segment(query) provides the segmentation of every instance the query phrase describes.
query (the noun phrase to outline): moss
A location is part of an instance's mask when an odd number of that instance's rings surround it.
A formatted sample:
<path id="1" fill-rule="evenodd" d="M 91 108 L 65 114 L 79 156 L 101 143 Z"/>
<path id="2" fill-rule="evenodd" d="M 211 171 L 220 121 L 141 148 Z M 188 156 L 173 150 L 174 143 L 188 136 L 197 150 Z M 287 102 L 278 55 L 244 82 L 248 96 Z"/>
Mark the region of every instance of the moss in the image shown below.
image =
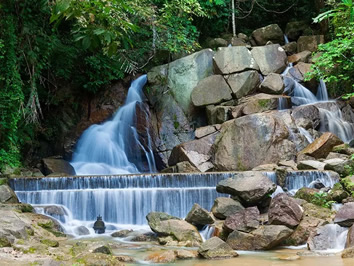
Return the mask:
<path id="1" fill-rule="evenodd" d="M 340 181 L 344 188 L 346 190 L 350 193 L 354 192 L 354 181 L 353 183 L 350 177 L 346 177 L 346 178 L 341 179 L 341 181 Z"/>
<path id="2" fill-rule="evenodd" d="M 34 230 L 32 228 L 28 227 L 27 229 L 26 227 L 26 233 L 30 236 L 34 236 Z"/>
<path id="3" fill-rule="evenodd" d="M 34 210 L 33 206 L 29 204 L 21 204 L 20 207 L 21 212 L 26 213 L 32 213 Z"/>
<path id="4" fill-rule="evenodd" d="M 59 242 L 55 240 L 45 239 L 39 241 L 41 242 L 41 243 L 46 245 L 50 247 L 59 247 Z"/>
<path id="5" fill-rule="evenodd" d="M 30 247 L 29 249 L 23 251 L 24 254 L 33 254 L 38 250 L 34 247 Z"/>
<path id="6" fill-rule="evenodd" d="M 258 105 L 262 108 L 267 108 L 269 103 L 269 100 L 265 99 L 262 99 L 258 100 Z"/>
<path id="7" fill-rule="evenodd" d="M 0 240 L 0 247 L 11 247 L 11 244 L 9 240 L 5 237 L 1 237 Z"/>
<path id="8" fill-rule="evenodd" d="M 8 179 L 6 178 L 0 178 L 0 186 L 3 185 L 9 184 L 8 183 Z"/>
<path id="9" fill-rule="evenodd" d="M 39 226 L 45 229 L 52 229 L 54 225 L 53 221 L 50 220 L 46 220 L 46 221 L 43 222 L 43 221 L 37 223 Z"/>

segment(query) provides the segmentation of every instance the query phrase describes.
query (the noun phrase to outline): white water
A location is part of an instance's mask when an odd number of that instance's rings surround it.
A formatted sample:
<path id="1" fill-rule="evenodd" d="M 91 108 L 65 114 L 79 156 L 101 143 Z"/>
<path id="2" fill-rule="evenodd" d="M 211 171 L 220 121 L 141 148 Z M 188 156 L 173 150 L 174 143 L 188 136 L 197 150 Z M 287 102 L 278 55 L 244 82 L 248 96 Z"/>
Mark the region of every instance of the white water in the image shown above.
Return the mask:
<path id="1" fill-rule="evenodd" d="M 205 241 L 209 239 L 213 236 L 215 229 L 215 227 L 213 226 L 206 225 L 200 232 L 201 238 L 202 236 L 203 241 Z"/>
<path id="2" fill-rule="evenodd" d="M 302 127 L 298 127 L 298 129 L 300 133 L 301 134 L 305 137 L 308 142 L 308 143 L 312 143 L 314 140 L 312 136 L 310 134 L 306 129 Z"/>
<path id="3" fill-rule="evenodd" d="M 133 81 L 130 88 L 124 105 L 117 112 L 112 119 L 100 125 L 93 125 L 85 131 L 78 142 L 76 151 L 73 156 L 72 164 L 75 170 L 78 175 L 90 175 L 121 174 L 145 172 L 156 172 L 154 157 L 152 152 L 148 128 L 146 134 L 148 137 L 148 147 L 144 147 L 140 141 L 136 129 L 136 113 L 137 105 L 143 102 L 143 94 L 142 89 L 147 81 L 147 76 L 144 75 Z M 145 112 L 145 119 L 148 120 L 148 116 Z"/>

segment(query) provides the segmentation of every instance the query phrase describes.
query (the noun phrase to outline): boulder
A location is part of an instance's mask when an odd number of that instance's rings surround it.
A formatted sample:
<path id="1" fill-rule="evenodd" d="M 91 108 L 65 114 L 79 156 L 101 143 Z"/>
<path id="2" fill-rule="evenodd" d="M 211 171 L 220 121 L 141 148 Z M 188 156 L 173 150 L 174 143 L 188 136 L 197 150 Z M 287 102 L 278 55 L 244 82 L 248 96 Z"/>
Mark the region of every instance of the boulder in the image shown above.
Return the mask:
<path id="1" fill-rule="evenodd" d="M 212 134 L 220 130 L 221 129 L 221 125 L 219 124 L 215 124 L 217 125 L 213 125 L 201 127 L 196 129 L 195 132 L 195 138 L 198 139 L 199 139 Z"/>
<path id="2" fill-rule="evenodd" d="M 177 258 L 181 260 L 193 259 L 198 257 L 198 255 L 197 251 L 180 250 L 176 250 L 175 253 Z"/>
<path id="3" fill-rule="evenodd" d="M 227 76 L 226 80 L 230 87 L 234 96 L 239 99 L 250 94 L 254 92 L 260 83 L 260 77 L 258 72 L 257 71 L 249 70 L 251 71 L 247 71 L 240 73 L 232 74 L 228 76 Z"/>
<path id="4" fill-rule="evenodd" d="M 250 51 L 246 47 L 240 46 L 236 46 L 234 47 L 220 48 L 215 54 L 214 58 L 215 74 L 221 74 L 225 75 L 244 71 L 248 69 L 260 70 L 256 62 L 252 56 Z"/>
<path id="5" fill-rule="evenodd" d="M 243 210 L 237 212 L 227 217 L 224 223 L 223 227 L 226 232 L 230 233 L 236 230 L 239 231 L 246 232 L 250 232 L 253 230 L 258 228 L 260 223 L 260 215 L 259 211 L 257 207 L 250 207 Z"/>
<path id="6" fill-rule="evenodd" d="M 115 232 L 110 235 L 113 237 L 127 237 L 131 232 L 132 234 L 133 230 L 129 230 L 126 229 L 122 230 Z"/>
<path id="7" fill-rule="evenodd" d="M 79 226 L 74 229 L 75 234 L 79 235 L 80 236 L 85 235 L 89 235 L 90 233 L 89 229 L 84 226 Z"/>
<path id="8" fill-rule="evenodd" d="M 297 204 L 296 200 L 288 196 L 284 192 L 275 196 L 272 200 L 268 211 L 269 223 L 275 225 L 284 225 L 290 228 L 293 228 L 300 224 L 303 214 L 303 210 L 300 205 Z"/>
<path id="9" fill-rule="evenodd" d="M 261 84 L 259 90 L 260 91 L 265 93 L 274 94 L 282 94 L 283 91 L 285 86 L 284 85 L 283 80 L 281 75 L 274 73 L 272 73 L 265 77 L 265 78 Z"/>
<path id="10" fill-rule="evenodd" d="M 354 225 L 352 225 L 349 229 L 347 236 L 345 247 L 346 248 L 354 247 Z"/>
<path id="11" fill-rule="evenodd" d="M 326 158 L 333 148 L 335 146 L 343 143 L 337 136 L 332 133 L 328 132 L 327 132 L 310 144 L 303 150 L 300 153 L 319 159 L 320 158 Z"/>
<path id="12" fill-rule="evenodd" d="M 217 124 L 221 124 L 231 119 L 232 119 L 232 110 L 237 107 L 227 106 L 219 106 L 209 105 L 211 106 L 207 106 L 206 110 L 207 120 L 209 125 Z"/>
<path id="13" fill-rule="evenodd" d="M 238 170 L 243 171 L 252 169 L 259 165 L 272 163 L 276 163 L 282 160 L 290 160 L 294 159 L 293 155 L 296 149 L 294 144 L 288 140 L 289 132 L 287 127 L 283 120 L 276 116 L 270 113 L 259 113 L 241 117 L 224 123 L 219 135 L 213 147 L 214 151 L 213 163 L 217 170 L 230 171 Z"/>
<path id="14" fill-rule="evenodd" d="M 176 259 L 176 255 L 174 251 L 173 250 L 169 250 L 161 253 L 160 252 L 154 253 L 145 258 L 145 261 L 148 261 L 154 263 L 173 263 Z"/>
<path id="15" fill-rule="evenodd" d="M 298 52 L 306 51 L 307 50 L 311 52 L 315 52 L 317 49 L 319 44 L 325 43 L 324 42 L 324 36 L 322 35 L 316 35 L 312 36 L 302 36 L 298 39 L 297 44 L 297 48 Z"/>
<path id="16" fill-rule="evenodd" d="M 354 169 L 354 161 L 352 160 L 345 160 L 337 158 L 336 159 L 332 159 L 326 160 L 324 162 L 325 166 L 324 167 L 325 170 L 331 170 L 337 172 L 340 176 L 344 177 L 349 175 L 352 173 L 352 169 Z"/>
<path id="17" fill-rule="evenodd" d="M 304 187 L 300 189 L 299 189 L 294 196 L 296 198 L 302 199 L 307 201 L 311 203 L 313 200 L 315 196 L 315 194 L 319 192 L 319 190 L 314 188 L 310 188 Z"/>
<path id="18" fill-rule="evenodd" d="M 241 172 L 234 175 L 234 177 L 223 180 L 219 182 L 216 188 L 217 192 L 229 194 L 233 196 L 239 197 L 244 203 L 248 205 L 252 205 L 256 204 L 270 196 L 276 189 L 276 184 L 270 181 L 268 177 L 259 172 Z"/>
<path id="19" fill-rule="evenodd" d="M 280 74 L 281 73 L 286 69 L 287 65 L 287 56 L 283 48 L 278 44 L 273 44 L 275 45 L 270 45 L 258 47 L 254 47 L 251 52 L 254 59 L 259 67 L 262 74 L 264 75 L 268 75 L 271 73 L 276 73 Z"/>
<path id="20" fill-rule="evenodd" d="M 226 241 L 234 250 L 253 250 L 255 249 L 254 246 L 255 237 L 251 233 L 247 233 L 236 230 L 229 234 Z"/>
<path id="21" fill-rule="evenodd" d="M 332 151 L 336 153 L 337 153 L 350 156 L 354 154 L 354 148 L 350 147 L 349 144 L 340 144 L 342 145 L 335 146 Z"/>
<path id="22" fill-rule="evenodd" d="M 208 171 L 208 170 L 213 168 L 213 164 L 210 162 L 211 156 L 211 148 L 218 134 L 219 133 L 214 133 L 203 138 L 184 143 L 177 146 L 172 149 L 171 155 L 169 159 L 169 165 L 174 165 L 180 162 L 184 161 L 188 161 L 192 166 L 196 167 L 199 171 L 204 172 Z"/>
<path id="23" fill-rule="evenodd" d="M 304 160 L 306 161 L 302 161 L 298 162 L 298 170 L 324 170 L 324 168 L 326 164 L 322 162 L 313 160 Z"/>
<path id="24" fill-rule="evenodd" d="M 219 238 L 217 237 L 212 237 L 204 242 L 200 247 L 198 251 L 198 252 L 203 258 L 210 259 L 223 259 L 228 258 L 237 257 L 238 255 L 229 245 Z"/>
<path id="25" fill-rule="evenodd" d="M 334 217 L 334 213 L 329 209 L 321 206 L 315 205 L 311 203 L 305 202 L 306 203 L 301 203 L 301 205 L 304 211 L 304 217 L 312 217 L 327 221 L 325 223 L 332 222 Z"/>
<path id="26" fill-rule="evenodd" d="M 291 21 L 293 22 L 289 22 L 286 24 L 285 33 L 289 39 L 290 40 L 297 40 L 309 26 L 305 21 Z"/>
<path id="27" fill-rule="evenodd" d="M 247 46 L 247 44 L 245 40 L 241 38 L 235 37 L 234 36 L 231 40 L 231 45 L 234 46 Z"/>
<path id="28" fill-rule="evenodd" d="M 191 96 L 191 100 L 194 106 L 205 106 L 213 104 L 217 104 L 232 99 L 230 87 L 229 87 L 222 75 L 213 75 L 208 77 L 207 77 L 199 82 L 197 86 L 193 90 Z"/>
<path id="29" fill-rule="evenodd" d="M 14 192 L 8 185 L 4 184 L 5 185 L 0 185 L 0 203 L 19 203 L 19 201 L 15 193 Z"/>
<path id="30" fill-rule="evenodd" d="M 151 212 L 146 216 L 149 225 L 151 229 L 161 237 L 169 237 L 173 240 L 188 246 L 198 246 L 203 241 L 197 229 L 192 225 L 187 222 L 176 217 L 171 216 L 165 213 Z"/>
<path id="31" fill-rule="evenodd" d="M 315 129 L 320 125 L 321 117 L 320 119 L 320 114 L 318 108 L 312 105 L 303 105 L 305 106 L 301 106 L 294 108 L 291 114 L 293 118 L 295 121 L 296 126 L 305 128 L 306 129 L 312 128 Z"/>
<path id="32" fill-rule="evenodd" d="M 192 208 L 190 212 L 187 215 L 185 219 L 188 222 L 197 226 L 200 225 L 214 224 L 214 220 L 210 213 L 199 205 L 200 204 L 195 203 Z"/>
<path id="33" fill-rule="evenodd" d="M 288 43 L 283 46 L 282 46 L 285 51 L 287 55 L 292 55 L 296 53 L 297 51 L 297 43 L 295 42 L 291 42 L 289 43 Z"/>
<path id="34" fill-rule="evenodd" d="M 336 215 L 334 221 L 334 223 L 338 224 L 341 226 L 346 227 L 350 227 L 353 225 L 354 221 L 354 202 L 350 202 L 345 204 L 339 209 L 339 210 Z"/>
<path id="35" fill-rule="evenodd" d="M 66 161 L 62 159 L 46 158 L 44 159 L 42 159 L 42 164 L 43 172 L 45 175 L 49 175 L 53 173 L 61 173 L 69 175 L 76 175 L 76 173 L 74 169 L 69 162 Z"/>
<path id="36" fill-rule="evenodd" d="M 317 228 L 313 234 L 309 238 L 307 243 L 309 250 L 322 250 L 333 249 L 338 248 L 337 243 L 337 239 L 341 234 L 347 230 L 347 229 L 337 225 L 333 224 L 326 224 L 328 225 L 321 226 Z"/>
<path id="37" fill-rule="evenodd" d="M 310 58 L 312 54 L 310 51 L 302 51 L 302 52 L 292 55 L 288 57 L 288 62 L 291 63 L 295 63 L 295 64 L 300 62 L 307 63 L 308 63 Z"/>
<path id="38" fill-rule="evenodd" d="M 259 46 L 266 45 L 269 41 L 273 43 L 284 43 L 284 34 L 279 25 L 276 24 L 272 24 L 258 29 L 252 32 L 251 36 Z"/>
<path id="39" fill-rule="evenodd" d="M 229 216 L 243 210 L 244 208 L 241 204 L 241 203 L 231 198 L 221 197 L 219 197 L 215 199 L 214 204 L 212 207 L 211 211 L 215 217 L 219 218 L 220 219 L 225 219 Z"/>
<path id="40" fill-rule="evenodd" d="M 346 192 L 341 184 L 342 183 L 336 183 L 330 191 L 329 194 L 330 198 L 335 201 L 340 203 L 345 199 L 349 197 L 350 195 L 347 191 Z"/>
<path id="41" fill-rule="evenodd" d="M 227 47 L 228 45 L 228 41 L 222 38 L 213 38 L 215 39 L 210 39 L 206 44 L 206 48 L 211 48 L 213 49 L 221 47 Z"/>
<path id="42" fill-rule="evenodd" d="M 354 175 L 352 175 L 345 178 L 342 178 L 341 180 L 342 186 L 343 184 L 344 189 L 350 193 L 353 193 L 354 191 Z"/>
<path id="43" fill-rule="evenodd" d="M 347 248 L 341 253 L 341 257 L 344 258 L 354 258 L 354 247 L 349 247 L 351 248 Z"/>

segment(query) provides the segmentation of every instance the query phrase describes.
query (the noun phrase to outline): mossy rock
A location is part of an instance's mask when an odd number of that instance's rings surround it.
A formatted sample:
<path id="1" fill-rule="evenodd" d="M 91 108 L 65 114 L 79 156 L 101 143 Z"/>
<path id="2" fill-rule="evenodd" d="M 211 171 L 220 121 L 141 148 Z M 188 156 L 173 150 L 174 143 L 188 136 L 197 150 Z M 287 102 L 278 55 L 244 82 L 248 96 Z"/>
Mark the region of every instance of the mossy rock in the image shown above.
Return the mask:
<path id="1" fill-rule="evenodd" d="M 28 204 L 21 204 L 19 207 L 20 211 L 24 213 L 30 213 L 34 212 L 34 209 L 32 205 Z"/>
<path id="2" fill-rule="evenodd" d="M 354 192 L 354 176 L 349 176 L 345 178 L 342 178 L 340 182 L 343 186 L 345 190 L 351 194 L 353 194 Z"/>
<path id="3" fill-rule="evenodd" d="M 41 242 L 41 243 L 46 245 L 50 247 L 59 247 L 59 242 L 55 240 L 45 239 L 39 241 Z"/>
<path id="4" fill-rule="evenodd" d="M 334 211 L 333 213 L 330 209 L 324 207 L 318 206 L 314 204 L 310 203 L 306 203 L 302 205 L 302 206 L 304 210 L 304 215 L 311 217 L 313 217 L 328 221 L 331 221 L 334 215 Z"/>
<path id="5" fill-rule="evenodd" d="M 8 179 L 6 178 L 0 178 L 0 186 L 3 185 L 9 184 L 8 183 Z"/>
<path id="6" fill-rule="evenodd" d="M 51 220 L 42 220 L 37 222 L 38 226 L 39 226 L 45 229 L 52 229 L 54 226 L 54 222 Z"/>
<path id="7" fill-rule="evenodd" d="M 110 247 L 106 245 L 99 247 L 94 250 L 93 249 L 93 253 L 100 253 L 109 255 L 112 254 L 112 251 Z"/>
<path id="8" fill-rule="evenodd" d="M 332 189 L 329 193 L 331 200 L 341 203 L 344 199 L 348 198 L 351 195 L 346 191 L 345 191 L 341 183 L 339 183 L 339 182 L 335 184 Z"/>
<path id="9" fill-rule="evenodd" d="M 319 192 L 319 190 L 317 189 L 304 187 L 300 189 L 299 189 L 294 196 L 296 198 L 302 199 L 305 200 L 310 203 L 314 200 L 315 196 L 315 194 Z"/>
<path id="10" fill-rule="evenodd" d="M 9 241 L 7 237 L 3 236 L 1 237 L 0 238 L 0 247 L 11 247 L 12 245 L 10 241 Z"/>

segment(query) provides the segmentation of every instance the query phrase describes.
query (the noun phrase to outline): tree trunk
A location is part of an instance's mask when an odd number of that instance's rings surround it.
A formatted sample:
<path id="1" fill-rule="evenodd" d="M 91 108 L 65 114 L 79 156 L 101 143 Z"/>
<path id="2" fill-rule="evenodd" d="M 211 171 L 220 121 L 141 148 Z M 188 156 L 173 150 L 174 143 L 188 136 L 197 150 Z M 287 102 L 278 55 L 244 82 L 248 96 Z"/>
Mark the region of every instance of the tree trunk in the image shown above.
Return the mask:
<path id="1" fill-rule="evenodd" d="M 232 6 L 232 21 L 233 35 L 235 38 L 236 34 L 236 29 L 235 14 L 235 0 L 231 0 Z"/>

